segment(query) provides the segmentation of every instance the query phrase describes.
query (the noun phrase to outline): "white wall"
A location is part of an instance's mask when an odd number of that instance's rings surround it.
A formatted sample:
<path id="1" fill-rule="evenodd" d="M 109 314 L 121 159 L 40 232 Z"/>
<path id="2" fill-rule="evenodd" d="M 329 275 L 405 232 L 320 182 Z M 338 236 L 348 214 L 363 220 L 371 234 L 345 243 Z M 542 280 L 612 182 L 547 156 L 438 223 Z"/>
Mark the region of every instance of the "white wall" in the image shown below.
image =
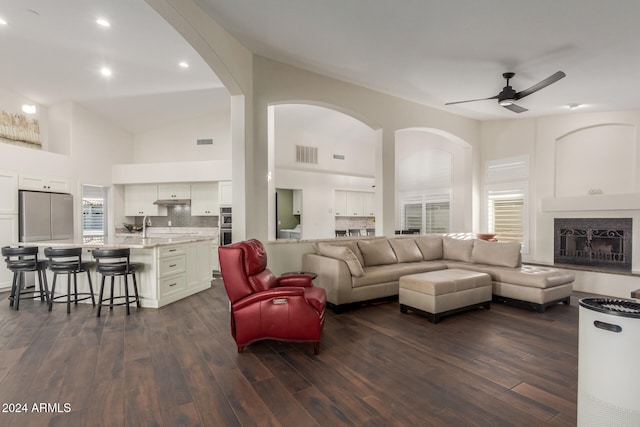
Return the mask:
<path id="1" fill-rule="evenodd" d="M 333 79 L 263 58 L 254 56 L 254 89 L 255 140 L 251 142 L 254 153 L 254 178 L 255 197 L 248 201 L 247 211 L 250 233 L 246 236 L 267 239 L 269 226 L 264 210 L 268 203 L 268 182 L 264 177 L 268 176 L 268 106 L 290 102 L 306 103 L 328 106 L 351 115 L 378 132 L 378 140 L 375 147 L 376 211 L 380 213 L 376 221 L 376 228 L 381 227 L 379 234 L 393 235 L 395 228 L 395 130 L 418 127 L 443 130 L 473 146 L 479 144 L 479 122 L 415 103 L 379 93 L 375 91 Z M 472 224 L 473 201 L 472 190 L 464 193 L 465 200 L 460 201 L 465 210 L 463 222 L 470 228 Z M 473 176 L 478 173 L 477 162 L 472 161 L 469 173 Z M 278 186 L 284 188 L 295 188 L 284 186 Z"/>
<path id="2" fill-rule="evenodd" d="M 134 134 L 134 153 L 130 163 L 180 162 L 186 161 L 231 160 L 231 125 L 230 110 L 202 115 L 184 122 L 174 123 L 160 128 Z M 195 140 L 213 138 L 213 145 L 197 145 Z"/>
<path id="3" fill-rule="evenodd" d="M 430 192 L 434 194 L 449 194 L 451 205 L 450 232 L 463 232 L 478 231 L 467 216 L 470 211 L 469 204 L 474 186 L 473 165 L 473 151 L 471 146 L 448 133 L 429 129 L 406 129 L 396 132 L 395 154 L 396 158 L 396 194 L 411 192 Z M 401 228 L 400 203 L 396 200 L 396 228 Z"/>
<path id="4" fill-rule="evenodd" d="M 335 236 L 335 217 L 334 213 L 335 199 L 335 190 L 371 191 L 375 179 L 342 175 L 286 170 L 278 170 L 275 180 L 275 188 L 296 189 L 302 190 L 302 205 L 301 226 L 303 239 L 320 239 L 331 238 Z M 275 211 L 272 216 L 275 218 Z"/>
<path id="5" fill-rule="evenodd" d="M 635 273 L 640 272 L 640 211 L 638 178 L 635 172 L 640 166 L 638 154 L 640 119 L 640 111 L 570 114 L 534 119 L 482 122 L 482 161 L 528 155 L 531 161 L 529 194 L 530 198 L 530 253 L 522 256 L 525 261 L 553 264 L 554 238 L 554 218 L 633 218 L 634 227 L 632 268 Z M 574 288 L 581 291 L 628 298 L 631 291 L 640 288 L 640 278 L 614 274 L 577 272 Z M 606 194 L 611 189 L 612 175 L 619 166 L 621 176 L 633 182 L 624 184 L 626 194 L 618 194 L 620 187 Z M 588 195 L 587 190 L 596 187 L 606 192 L 602 195 Z M 585 129 L 599 129 L 595 132 L 579 132 Z M 580 137 L 579 143 L 575 138 L 578 132 Z M 480 212 L 486 211 L 484 203 Z M 566 139 L 568 135 L 573 135 L 570 140 Z M 606 130 L 608 124 L 615 124 Z"/>

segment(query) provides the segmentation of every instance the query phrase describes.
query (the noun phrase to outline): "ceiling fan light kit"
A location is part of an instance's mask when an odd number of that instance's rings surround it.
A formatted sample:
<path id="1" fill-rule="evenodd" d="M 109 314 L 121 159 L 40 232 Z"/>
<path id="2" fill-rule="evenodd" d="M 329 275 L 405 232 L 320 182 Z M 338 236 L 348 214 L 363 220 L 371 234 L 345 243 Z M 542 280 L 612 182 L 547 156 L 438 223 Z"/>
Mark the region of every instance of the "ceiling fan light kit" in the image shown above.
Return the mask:
<path id="1" fill-rule="evenodd" d="M 509 81 L 516 75 L 512 72 L 503 73 L 503 76 L 506 80 L 506 85 L 500 93 L 494 96 L 487 98 L 459 101 L 446 103 L 445 105 L 449 105 L 486 100 L 497 99 L 499 105 L 504 107 L 516 113 L 520 113 L 528 111 L 526 108 L 516 105 L 515 102 L 544 88 L 558 81 L 566 76 L 565 72 L 559 71 L 525 90 L 517 92 L 509 85 Z"/>

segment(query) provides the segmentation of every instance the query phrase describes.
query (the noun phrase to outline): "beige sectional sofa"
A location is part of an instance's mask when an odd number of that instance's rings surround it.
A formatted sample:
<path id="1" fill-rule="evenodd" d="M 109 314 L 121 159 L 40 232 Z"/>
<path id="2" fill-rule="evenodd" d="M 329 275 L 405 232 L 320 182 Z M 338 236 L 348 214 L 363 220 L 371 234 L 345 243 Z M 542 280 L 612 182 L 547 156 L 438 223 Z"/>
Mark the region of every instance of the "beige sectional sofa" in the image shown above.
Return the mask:
<path id="1" fill-rule="evenodd" d="M 573 272 L 552 267 L 525 265 L 521 262 L 519 243 L 491 242 L 471 238 L 467 235 L 459 236 L 431 236 L 398 236 L 393 238 L 347 239 L 314 243 L 314 252 L 303 254 L 302 265 L 303 271 L 311 271 L 318 274 L 315 285 L 326 289 L 328 305 L 336 312 L 357 303 L 395 297 L 399 292 L 399 278 L 406 275 L 450 268 L 465 269 L 489 274 L 492 279 L 493 301 L 509 302 L 527 306 L 542 312 L 549 306 L 561 302 L 569 304 L 574 278 Z"/>

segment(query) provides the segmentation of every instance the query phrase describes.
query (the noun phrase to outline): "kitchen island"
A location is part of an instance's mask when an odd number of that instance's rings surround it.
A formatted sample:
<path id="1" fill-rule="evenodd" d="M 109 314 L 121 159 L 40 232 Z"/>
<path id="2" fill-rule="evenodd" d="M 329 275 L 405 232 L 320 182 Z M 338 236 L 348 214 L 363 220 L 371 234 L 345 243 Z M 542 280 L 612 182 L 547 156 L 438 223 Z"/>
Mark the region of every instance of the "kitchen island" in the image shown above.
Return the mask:
<path id="1" fill-rule="evenodd" d="M 217 236 L 198 234 L 169 234 L 155 235 L 144 238 L 139 234 L 102 237 L 87 237 L 70 241 L 45 241 L 24 243 L 20 245 L 37 246 L 42 250 L 47 247 L 83 247 L 83 260 L 93 260 L 91 250 L 98 248 L 130 248 L 130 261 L 140 263 L 141 267 L 137 273 L 137 278 L 140 300 L 142 307 L 158 308 L 199 292 L 211 287 L 214 259 L 217 255 L 212 250 L 217 244 Z M 78 275 L 79 292 L 89 292 L 86 274 Z M 102 276 L 93 270 L 91 274 L 94 292 L 98 293 Z M 57 291 L 66 292 L 66 278 L 62 276 L 58 277 Z M 122 295 L 123 280 L 119 278 L 114 295 Z M 48 281 L 51 285 L 52 275 L 49 271 Z M 105 292 L 109 291 L 109 286 L 105 286 Z"/>

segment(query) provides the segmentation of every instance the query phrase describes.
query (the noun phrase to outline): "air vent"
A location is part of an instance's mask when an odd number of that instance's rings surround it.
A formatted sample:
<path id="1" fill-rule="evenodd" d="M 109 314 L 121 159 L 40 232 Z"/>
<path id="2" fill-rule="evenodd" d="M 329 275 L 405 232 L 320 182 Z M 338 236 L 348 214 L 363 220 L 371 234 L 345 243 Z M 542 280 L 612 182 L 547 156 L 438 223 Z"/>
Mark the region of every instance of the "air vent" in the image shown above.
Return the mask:
<path id="1" fill-rule="evenodd" d="M 211 138 L 207 138 L 209 139 L 197 139 L 196 144 L 199 145 L 213 145 L 213 139 Z"/>
<path id="2" fill-rule="evenodd" d="M 296 163 L 314 164 L 318 164 L 318 147 L 305 146 L 295 145 L 295 159 Z"/>
<path id="3" fill-rule="evenodd" d="M 337 154 L 333 154 L 333 159 L 341 160 L 345 160 L 345 156 L 343 155 Z"/>

